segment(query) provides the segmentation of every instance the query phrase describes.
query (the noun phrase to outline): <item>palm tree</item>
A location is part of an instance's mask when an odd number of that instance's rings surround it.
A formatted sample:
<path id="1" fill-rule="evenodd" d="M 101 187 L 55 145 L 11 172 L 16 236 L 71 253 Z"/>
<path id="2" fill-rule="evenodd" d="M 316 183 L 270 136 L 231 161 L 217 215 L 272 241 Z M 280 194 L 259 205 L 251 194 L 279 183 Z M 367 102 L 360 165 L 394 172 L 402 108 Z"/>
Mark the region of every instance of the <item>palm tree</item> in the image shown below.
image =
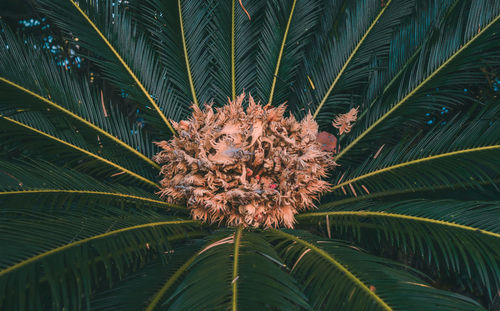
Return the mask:
<path id="1" fill-rule="evenodd" d="M 92 64 L 92 76 L 72 68 L 57 66 L 52 56 L 27 37 L 17 36 L 3 24 L 0 41 L 0 310 L 151 310 L 155 309 L 186 310 L 480 310 L 492 302 L 500 288 L 500 198 L 497 185 L 500 177 L 500 107 L 498 97 L 480 91 L 489 85 L 491 69 L 498 68 L 500 53 L 500 0 L 361 0 L 353 1 L 303 0 L 241 1 L 149 0 L 145 1 L 83 0 L 36 0 L 37 7 L 61 31 L 80 56 Z M 295 228 L 247 228 L 205 223 L 193 219 L 186 205 L 168 203 L 157 196 L 160 166 L 150 159 L 159 151 L 153 143 L 175 137 L 173 123 L 190 117 L 192 104 L 199 106 L 211 101 L 220 106 L 245 91 L 272 107 L 287 101 L 287 110 L 300 121 L 310 112 L 322 130 L 339 135 L 331 125 L 336 116 L 359 106 L 359 116 L 350 133 L 338 136 L 338 152 L 332 157 L 338 165 L 327 179 L 332 186 L 316 208 L 296 215 Z"/>

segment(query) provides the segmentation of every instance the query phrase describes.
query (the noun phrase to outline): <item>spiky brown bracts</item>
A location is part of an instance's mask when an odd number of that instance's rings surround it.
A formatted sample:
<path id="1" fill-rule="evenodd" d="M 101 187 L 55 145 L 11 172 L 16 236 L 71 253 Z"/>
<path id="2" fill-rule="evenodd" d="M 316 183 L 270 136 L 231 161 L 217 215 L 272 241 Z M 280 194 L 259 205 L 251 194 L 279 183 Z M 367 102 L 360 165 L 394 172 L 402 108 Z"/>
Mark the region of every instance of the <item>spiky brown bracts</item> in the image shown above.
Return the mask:
<path id="1" fill-rule="evenodd" d="M 193 218 L 207 222 L 226 223 L 231 226 L 242 225 L 246 227 L 293 227 L 295 219 L 294 215 L 300 211 L 312 208 L 319 195 L 328 190 L 330 185 L 322 179 L 327 176 L 327 171 L 335 166 L 331 153 L 323 150 L 321 143 L 317 140 L 318 126 L 310 114 L 299 122 L 292 116 L 285 117 L 285 104 L 278 107 L 264 107 L 249 96 L 246 112 L 242 104 L 246 94 L 242 94 L 224 107 L 213 109 L 211 105 L 206 105 L 202 112 L 196 105 L 191 119 L 172 124 L 179 134 L 170 140 L 157 143 L 163 150 L 154 157 L 155 161 L 163 165 L 161 172 L 162 176 L 160 196 L 177 203 L 184 201 L 191 211 Z"/>
<path id="2" fill-rule="evenodd" d="M 358 108 L 360 107 L 355 107 L 357 108 L 353 108 L 347 113 L 339 115 L 334 120 L 332 125 L 336 128 L 339 129 L 339 135 L 341 135 L 344 133 L 348 133 L 350 132 L 354 122 L 357 120 Z"/>

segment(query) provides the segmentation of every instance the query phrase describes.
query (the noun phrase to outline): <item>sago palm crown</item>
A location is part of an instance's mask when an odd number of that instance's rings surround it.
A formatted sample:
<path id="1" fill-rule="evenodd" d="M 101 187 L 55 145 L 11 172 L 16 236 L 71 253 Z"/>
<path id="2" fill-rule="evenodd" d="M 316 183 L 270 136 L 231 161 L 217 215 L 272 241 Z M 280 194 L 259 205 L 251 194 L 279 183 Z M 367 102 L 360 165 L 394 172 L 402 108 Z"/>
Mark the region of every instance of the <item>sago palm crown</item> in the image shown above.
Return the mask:
<path id="1" fill-rule="evenodd" d="M 498 96 L 488 90 L 498 70 L 500 57 L 500 0 L 205 0 L 155 0 L 133 1 L 107 0 L 33 0 L 35 6 L 76 55 L 85 60 L 86 69 L 58 65 L 50 51 L 1 23 L 0 39 L 0 310 L 483 310 L 494 306 L 500 287 L 500 106 Z"/>

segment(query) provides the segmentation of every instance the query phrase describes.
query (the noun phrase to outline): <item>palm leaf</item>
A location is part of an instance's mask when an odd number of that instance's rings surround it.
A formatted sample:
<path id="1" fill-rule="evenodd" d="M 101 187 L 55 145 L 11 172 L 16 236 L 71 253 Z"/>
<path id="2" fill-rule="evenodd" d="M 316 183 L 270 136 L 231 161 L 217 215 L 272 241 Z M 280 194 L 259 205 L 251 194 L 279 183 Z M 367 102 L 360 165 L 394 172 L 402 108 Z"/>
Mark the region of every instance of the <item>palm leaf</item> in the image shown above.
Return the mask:
<path id="1" fill-rule="evenodd" d="M 500 32 L 498 0 L 358 0 L 223 1 L 165 0 L 129 1 L 102 0 L 37 0 L 38 7 L 62 32 L 70 48 L 86 60 L 93 73 L 93 81 L 73 68 L 57 68 L 52 56 L 33 46 L 35 39 L 17 36 L 2 25 L 0 44 L 0 309 L 183 310 L 243 309 L 254 310 L 478 310 L 484 308 L 466 295 L 486 305 L 500 288 L 498 158 L 500 151 L 497 98 L 487 90 L 498 67 Z M 338 137 L 336 161 L 341 164 L 329 180 L 334 186 L 317 210 L 296 216 L 296 227 L 310 231 L 249 228 L 218 229 L 218 224 L 204 226 L 188 218 L 189 209 L 161 201 L 155 194 L 158 165 L 150 160 L 157 151 L 151 141 L 164 140 L 174 132 L 170 122 L 188 118 L 191 102 L 222 104 L 244 91 L 271 105 L 287 101 L 289 110 L 299 119 L 312 112 L 323 130 L 330 130 L 333 117 L 359 105 L 361 114 L 351 133 Z M 454 117 L 443 116 L 447 123 L 426 126 L 424 113 L 436 113 L 444 107 L 451 110 Z M 127 99 L 117 98 L 120 93 L 130 94 Z"/>
<path id="2" fill-rule="evenodd" d="M 330 94 L 348 66 L 372 30 L 379 21 L 384 13 L 387 9 L 390 4 L 391 4 L 392 0 L 384 5 L 380 11 L 375 17 L 371 23 L 366 29 L 364 33 L 354 47 L 354 48 L 347 58 L 335 77 L 333 81 L 328 88 L 316 109 L 313 115 L 315 119 L 328 98 Z M 359 30 L 363 29 L 360 26 Z"/>
<path id="3" fill-rule="evenodd" d="M 114 171 L 136 179 L 150 186 L 156 187 L 156 183 L 136 173 L 101 156 L 99 156 L 97 150 L 89 151 L 87 149 L 80 147 L 86 145 L 82 138 L 76 137 L 70 137 L 64 133 L 60 133 L 56 136 L 57 129 L 41 116 L 33 113 L 23 113 L 12 117 L 8 117 L 0 115 L 0 128 L 4 129 L 8 128 L 10 132 L 0 132 L 0 136 L 5 136 L 4 145 L 8 145 L 9 141 L 7 135 L 17 134 L 16 138 L 24 137 L 25 143 L 23 147 L 27 147 L 26 140 L 31 143 L 28 147 L 42 151 L 47 151 L 46 155 L 57 153 L 61 159 L 69 156 L 90 159 L 93 160 L 85 164 L 79 163 L 78 165 L 90 172 L 101 176 Z M 54 150 L 52 145 L 56 145 L 65 149 L 66 155 L 58 149 Z M 98 172 L 96 170 L 96 165 L 104 169 Z M 29 124 L 36 124 L 39 129 Z M 115 159 L 118 157 L 115 153 Z"/>
<path id="4" fill-rule="evenodd" d="M 396 93 L 390 88 L 379 104 L 371 108 L 370 115 L 366 117 L 363 125 L 356 128 L 352 135 L 353 139 L 336 155 L 335 159 L 339 160 L 349 151 L 361 141 L 365 142 L 358 147 L 358 153 L 362 150 L 366 153 L 366 147 L 370 140 L 378 139 L 390 129 L 394 131 L 395 124 L 404 119 L 422 120 L 423 111 L 442 106 L 447 106 L 461 104 L 467 96 L 458 86 L 462 85 L 467 88 L 484 83 L 483 75 L 469 73 L 476 70 L 476 64 L 482 59 L 494 58 L 498 50 L 496 45 L 499 41 L 497 37 L 498 20 L 500 19 L 500 3 L 496 2 L 492 5 L 480 2 L 460 2 L 443 20 L 440 28 L 445 27 L 454 31 L 444 32 L 435 31 L 423 45 L 422 50 L 414 60 L 412 65 L 407 67 L 398 84 L 399 89 Z M 430 93 L 434 94 L 433 101 L 429 101 L 426 97 Z M 442 78 L 446 76 L 454 76 L 453 80 Z M 465 28 L 460 27 L 456 24 L 464 24 Z M 437 94 L 436 89 L 442 93 Z M 393 115 L 397 110 L 398 114 Z"/>
<path id="5" fill-rule="evenodd" d="M 177 288 L 167 301 L 169 308 L 193 309 L 216 308 L 230 308 L 234 310 L 252 310 L 268 308 L 276 308 L 284 310 L 292 310 L 300 308 L 309 308 L 303 295 L 288 275 L 281 270 L 282 264 L 278 265 L 279 259 L 270 246 L 256 234 L 237 230 L 234 234 L 220 233 L 210 238 L 212 242 L 200 251 L 193 263 L 186 272 L 186 275 Z M 200 288 L 205 288 L 201 293 Z"/>
<path id="6" fill-rule="evenodd" d="M 151 255 L 151 248 L 161 254 L 168 249 L 168 240 L 187 238 L 187 229 L 196 224 L 190 220 L 180 220 L 158 215 L 135 215 L 108 207 L 101 211 L 95 211 L 91 214 L 74 210 L 62 211 L 52 216 L 43 213 L 4 207 L 2 211 L 2 222 L 0 226 L 2 233 L 1 248 L 10 251 L 2 254 L 0 276 L 0 287 L 3 299 L 0 303 L 5 309 L 15 307 L 26 308 L 80 308 L 83 296 L 88 301 L 92 288 L 102 286 L 102 280 L 112 281 L 123 276 L 125 272 L 145 263 Z M 41 304 L 37 304 L 44 295 L 48 295 Z M 74 261 L 79 262 L 78 265 L 67 264 Z M 23 304 L 18 305 L 21 299 Z"/>
<path id="7" fill-rule="evenodd" d="M 256 81 L 258 81 L 256 88 L 256 93 L 257 98 L 270 104 L 280 104 L 287 101 L 289 95 L 294 86 L 291 85 L 298 71 L 301 58 L 303 57 L 305 48 L 310 41 L 311 34 L 318 21 L 318 11 L 319 3 L 316 1 L 302 1 L 298 0 L 293 2 L 271 1 L 267 3 L 266 10 L 260 14 L 265 17 L 265 21 L 261 27 L 262 31 L 259 39 L 259 51 L 257 57 Z"/>
<path id="8" fill-rule="evenodd" d="M 20 43 L 21 39 L 15 37 L 7 28 L 3 27 L 3 32 L 6 39 L 0 39 L 0 44 L 9 46 L 9 49 L 0 49 L 0 87 L 2 91 L 2 104 L 0 112 L 5 114 L 14 113 L 18 109 L 44 111 L 51 108 L 50 115 L 60 118 L 66 118 L 75 123 L 79 130 L 93 132 L 94 135 L 118 145 L 139 158 L 148 165 L 158 169 L 160 167 L 149 158 L 155 153 L 147 142 L 148 137 L 136 127 L 129 125 L 120 112 L 116 109 L 111 109 L 108 116 L 103 98 L 99 100 L 98 92 L 90 87 L 86 81 L 75 77 L 62 70 L 57 70 L 51 56 L 39 49 L 31 48 L 35 45 L 32 40 L 24 39 L 30 42 L 29 48 L 24 44 Z M 24 99 L 19 101 L 19 96 Z"/>
<path id="9" fill-rule="evenodd" d="M 385 148 L 359 166 L 351 172 L 340 172 L 333 190 L 346 190 L 352 193 L 374 192 L 399 189 L 412 189 L 431 186 L 436 187 L 452 183 L 456 186 L 471 185 L 487 182 L 491 183 L 500 174 L 495 164 L 500 150 L 500 128 L 497 119 L 499 108 L 494 105 L 487 105 L 480 111 L 473 110 L 461 116 L 457 116 L 445 125 L 435 127 L 426 134 L 408 142 L 404 141 L 396 146 Z"/>
<path id="10" fill-rule="evenodd" d="M 155 208 L 181 210 L 184 208 L 160 200 L 150 193 L 136 187 L 125 186 L 118 184 L 111 184 L 102 182 L 85 174 L 80 173 L 74 170 L 58 167 L 42 160 L 30 161 L 0 161 L 0 179 L 1 183 L 0 190 L 0 200 L 4 205 L 17 204 L 24 207 L 35 206 L 50 206 L 52 210 L 64 206 L 79 207 L 91 209 L 102 204 L 132 205 L 138 208 Z"/>
<path id="11" fill-rule="evenodd" d="M 300 281 L 313 307 L 327 310 L 336 309 L 365 310 L 391 310 L 398 309 L 409 310 L 416 309 L 420 310 L 427 307 L 442 310 L 483 310 L 480 306 L 466 297 L 435 289 L 424 282 L 415 271 L 405 271 L 404 266 L 386 259 L 378 258 L 364 253 L 341 242 L 333 241 L 324 241 L 320 238 L 304 232 L 294 231 L 288 232 L 277 230 L 272 230 L 269 235 L 287 265 L 292 266 L 292 275 Z"/>
<path id="12" fill-rule="evenodd" d="M 107 310 L 111 309 L 130 310 L 137 310 L 141 309 L 152 310 L 156 307 L 165 293 L 174 284 L 184 271 L 192 262 L 206 240 L 195 240 L 179 245 L 174 244 L 164 260 L 156 260 L 147 265 L 125 279 L 119 282 L 117 286 L 111 289 L 102 292 L 90 302 L 90 307 L 94 310 Z M 137 299 L 137 288 L 141 288 L 142 299 Z"/>
<path id="13" fill-rule="evenodd" d="M 321 31 L 316 33 L 317 41 L 309 47 L 310 51 L 304 68 L 309 78 L 303 77 L 298 88 L 300 92 L 299 97 L 301 104 L 296 108 L 301 108 L 302 112 L 296 112 L 303 116 L 310 110 L 320 124 L 324 125 L 332 121 L 335 114 L 345 111 L 354 101 L 358 101 L 359 89 L 364 87 L 369 71 L 363 71 L 359 69 L 370 65 L 373 61 L 387 57 L 386 47 L 390 44 L 393 30 L 391 26 L 401 20 L 411 12 L 412 3 L 407 1 L 388 1 L 381 6 L 380 1 L 368 1 L 364 2 L 331 2 L 332 9 L 325 9 L 325 14 L 330 14 L 333 10 L 334 16 L 323 15 L 322 19 L 326 24 Z"/>
<path id="14" fill-rule="evenodd" d="M 372 240 L 372 246 L 382 247 L 387 242 L 407 252 L 413 252 L 440 271 L 445 271 L 467 275 L 467 282 L 469 286 L 478 285 L 491 295 L 500 287 L 500 269 L 498 259 L 500 250 L 497 246 L 500 235 L 498 205 L 497 201 L 488 202 L 468 201 L 440 201 L 414 200 L 389 203 L 376 202 L 372 203 L 362 203 L 342 205 L 316 212 L 301 215 L 297 218 L 305 222 L 329 218 L 334 229 L 354 234 L 357 239 Z M 370 230 L 374 230 L 378 233 L 371 239 L 363 235 L 371 235 L 363 230 L 364 226 Z"/>
<path id="15" fill-rule="evenodd" d="M 208 62 L 202 62 L 198 61 L 201 55 L 193 55 L 195 48 L 202 45 L 204 38 L 196 37 L 203 40 L 188 47 L 188 42 L 184 25 L 189 25 L 190 21 L 185 20 L 186 16 L 183 12 L 183 7 L 186 7 L 186 1 L 164 0 L 149 0 L 136 5 L 132 4 L 137 12 L 138 23 L 142 24 L 150 34 L 153 44 L 153 48 L 157 50 L 159 57 L 159 62 L 163 64 L 168 72 L 168 78 L 176 88 L 179 94 L 179 100 L 186 102 L 192 101 L 195 105 L 199 105 L 197 93 L 197 89 L 205 94 L 207 90 L 199 90 L 204 83 L 200 83 L 195 86 L 193 74 L 199 76 L 201 73 L 208 72 L 207 67 L 198 67 L 201 65 L 208 66 Z M 203 49 L 196 49 L 197 52 L 203 52 Z M 201 21 L 197 19 L 196 23 Z M 192 38 L 191 33 L 189 38 Z"/>
<path id="16" fill-rule="evenodd" d="M 214 95 L 211 89 L 212 81 L 210 81 L 211 65 L 211 59 L 208 48 L 208 39 L 210 36 L 207 32 L 208 25 L 210 20 L 206 17 L 210 13 L 209 4 L 201 4 L 196 1 L 178 1 L 178 11 L 182 36 L 182 43 L 184 51 L 184 56 L 187 69 L 189 64 L 191 74 L 190 83 L 191 92 L 197 89 L 198 101 L 202 103 L 211 101 Z"/>
<path id="17" fill-rule="evenodd" d="M 433 32 L 432 29 L 438 27 L 443 17 L 452 12 L 460 1 L 457 0 L 435 2 L 431 1 L 419 1 L 415 3 L 415 14 L 401 25 L 399 27 L 398 32 L 394 34 L 390 44 L 388 57 L 386 62 L 382 62 L 379 66 L 383 68 L 387 67 L 387 70 L 377 70 L 373 72 L 365 97 L 361 105 L 361 113 L 357 120 L 362 120 L 377 102 L 381 95 L 390 89 L 394 92 L 394 88 L 404 72 L 411 65 L 422 50 L 422 45 L 430 36 Z M 340 142 L 342 143 L 345 136 L 340 136 Z"/>
<path id="18" fill-rule="evenodd" d="M 79 38 L 79 44 L 103 59 L 94 58 L 95 63 L 100 66 L 108 79 L 119 87 L 128 91 L 132 97 L 141 104 L 140 108 L 147 112 L 149 106 L 157 115 L 152 119 L 158 127 L 159 123 L 154 119 L 160 117 L 162 123 L 168 127 L 172 133 L 176 133 L 167 118 L 178 119 L 183 107 L 174 104 L 175 100 L 175 95 L 166 81 L 166 74 L 163 68 L 157 66 L 156 56 L 150 48 L 146 39 L 132 23 L 128 14 L 110 1 L 81 1 L 77 3 L 72 0 L 40 0 L 38 2 L 47 16 L 53 18 L 57 25 L 68 33 Z"/>

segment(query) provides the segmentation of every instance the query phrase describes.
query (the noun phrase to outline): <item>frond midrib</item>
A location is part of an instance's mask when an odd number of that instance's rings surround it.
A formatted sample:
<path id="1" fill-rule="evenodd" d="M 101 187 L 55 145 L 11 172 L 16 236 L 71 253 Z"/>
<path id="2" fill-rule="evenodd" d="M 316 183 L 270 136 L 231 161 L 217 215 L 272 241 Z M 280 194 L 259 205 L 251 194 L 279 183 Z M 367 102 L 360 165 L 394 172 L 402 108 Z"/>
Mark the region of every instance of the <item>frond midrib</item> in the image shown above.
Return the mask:
<path id="1" fill-rule="evenodd" d="M 442 225 L 479 233 L 491 236 L 496 238 L 500 238 L 500 234 L 490 231 L 482 229 L 464 225 L 458 224 L 452 222 L 440 220 L 433 219 L 424 217 L 407 215 L 402 214 L 382 212 L 368 211 L 333 211 L 329 212 L 318 212 L 308 213 L 302 214 L 297 216 L 298 219 L 303 218 L 311 217 L 334 216 L 340 216 L 351 215 L 361 217 L 368 217 L 372 216 L 377 217 L 383 217 L 398 218 L 408 220 L 431 223 L 437 225 Z"/>
<path id="2" fill-rule="evenodd" d="M 56 189 L 30 189 L 28 190 L 6 191 L 0 191 L 0 196 L 17 195 L 24 195 L 50 193 L 61 193 L 80 194 L 84 194 L 104 196 L 114 196 L 122 198 L 131 199 L 135 200 L 148 202 L 156 204 L 163 205 L 167 206 L 171 208 L 181 209 L 185 209 L 184 207 L 173 204 L 163 201 L 140 196 L 125 194 L 126 193 L 110 192 L 99 191 L 87 190 L 78 190 Z"/>
<path id="3" fill-rule="evenodd" d="M 167 241 L 175 241 L 180 239 L 193 238 L 200 237 L 204 235 L 203 233 L 199 232 L 194 232 L 177 234 L 156 240 L 155 243 L 161 243 Z M 105 255 L 99 255 L 90 260 L 90 264 L 95 264 L 112 258 L 112 255 L 114 255 L 117 253 L 109 253 Z M 135 248 L 130 246 L 125 248 L 120 249 L 120 253 L 118 255 L 131 251 Z M 40 283 L 48 281 L 50 278 L 45 275 L 38 279 Z M 70 270 L 66 267 L 63 269 L 64 273 Z"/>
<path id="4" fill-rule="evenodd" d="M 0 114 L 0 118 L 8 121 L 16 125 L 38 134 L 62 144 L 70 148 L 78 151 L 86 155 L 96 159 L 121 171 L 154 187 L 159 187 L 158 184 L 144 177 L 121 166 L 109 160 L 102 157 L 82 148 L 77 146 L 37 129 L 23 123 Z"/>
<path id="5" fill-rule="evenodd" d="M 5 78 L 0 76 L 0 80 L 22 91 L 56 109 L 84 124 L 118 144 L 148 163 L 150 165 L 157 169 L 161 169 L 159 165 L 123 141 L 108 132 L 76 114 L 61 106 L 34 92 L 19 85 Z"/>
<path id="6" fill-rule="evenodd" d="M 184 56 L 185 60 L 188 79 L 194 103 L 197 106 L 199 106 L 196 94 L 193 80 L 192 76 L 190 63 L 187 48 L 185 34 L 182 10 L 181 0 L 178 0 L 178 7 L 179 19 L 183 49 Z"/>
<path id="7" fill-rule="evenodd" d="M 239 266 L 238 268 L 239 259 L 240 241 L 242 233 L 242 226 L 238 227 L 235 233 L 234 244 L 234 251 L 232 281 L 232 309 L 233 311 L 237 311 L 238 288 L 237 283 L 238 285 L 238 272 Z"/>
<path id="8" fill-rule="evenodd" d="M 412 193 L 427 191 L 433 191 L 446 189 L 458 187 L 463 185 L 459 183 L 455 183 L 453 184 L 448 184 L 437 186 L 431 186 L 415 188 L 411 188 L 396 190 L 386 191 L 373 193 L 366 195 L 360 195 L 356 197 L 351 197 L 323 204 L 318 206 L 317 210 L 321 211 L 322 210 L 328 208 L 366 200 L 374 199 L 387 196 L 395 196 L 411 192 Z M 490 181 L 490 180 L 478 182 L 478 184 L 482 185 L 486 185 L 491 184 L 500 183 L 500 179 L 494 179 Z"/>
<path id="9" fill-rule="evenodd" d="M 445 61 L 439 66 L 426 78 L 421 82 L 410 92 L 390 109 L 379 118 L 371 125 L 358 136 L 340 152 L 335 156 L 334 160 L 338 162 L 340 158 L 363 138 L 369 133 L 379 124 L 383 121 L 396 110 L 406 102 L 422 88 L 458 56 L 483 34 L 489 29 L 500 19 L 500 15 L 498 15 L 477 33 L 466 43 L 463 45 Z"/>
<path id="10" fill-rule="evenodd" d="M 197 223 L 193 220 L 176 220 L 174 221 L 168 221 L 148 223 L 139 225 L 132 226 L 111 231 L 90 237 L 81 240 L 66 244 L 42 253 L 24 260 L 7 268 L 0 271 L 0 277 L 4 276 L 4 275 L 20 268 L 26 265 L 37 261 L 41 259 L 75 246 L 79 245 L 95 240 L 103 238 L 120 233 L 144 228 L 166 225 L 172 225 L 192 223 Z"/>
<path id="11" fill-rule="evenodd" d="M 373 171 L 351 179 L 345 181 L 335 186 L 331 189 L 332 191 L 353 183 L 376 175 L 394 170 L 399 168 L 418 164 L 438 159 L 476 152 L 480 152 L 490 150 L 500 149 L 500 145 L 490 145 L 492 146 L 487 146 L 471 148 L 454 151 L 426 157 L 405 162 L 390 166 L 377 170 Z"/>
<path id="12" fill-rule="evenodd" d="M 339 270 L 343 273 L 354 283 L 359 287 L 366 293 L 375 300 L 377 304 L 381 306 L 385 310 L 393 311 L 393 309 L 381 298 L 367 286 L 358 278 L 343 265 L 335 259 L 329 254 L 325 251 L 318 247 L 298 237 L 284 232 L 280 230 L 274 229 L 270 229 L 275 233 L 295 242 L 300 244 L 310 249 L 329 262 L 335 266 Z"/>
<path id="13" fill-rule="evenodd" d="M 313 115 L 314 120 L 315 119 L 336 85 L 352 60 L 372 30 L 378 22 L 386 10 L 389 6 L 393 0 L 388 0 L 388 1 L 375 18 L 357 44 L 347 59 L 344 64 L 327 91 L 323 97 L 319 105 Z"/>
<path id="14" fill-rule="evenodd" d="M 232 4 L 232 10 L 231 15 L 232 13 L 231 19 L 232 17 L 231 24 L 231 78 L 232 96 L 232 100 L 234 101 L 236 97 L 236 79 L 235 74 L 236 76 L 235 69 L 235 1 L 237 0 L 231 0 Z"/>
<path id="15" fill-rule="evenodd" d="M 292 4 L 291 10 L 289 16 L 286 28 L 283 37 L 275 69 L 273 77 L 273 81 L 271 87 L 268 103 L 268 105 L 271 105 L 274 94 L 276 84 L 279 70 L 281 61 L 283 54 L 287 38 L 290 27 L 294 12 L 297 0 L 294 0 Z"/>
<path id="16" fill-rule="evenodd" d="M 170 122 L 166 117 L 157 104 L 152 98 L 144 86 L 140 81 L 132 70 L 120 55 L 109 41 L 90 18 L 87 15 L 78 5 L 74 0 L 69 0 L 70 2 L 94 30 L 118 60 L 137 85 L 147 99 L 154 108 L 160 117 L 167 126 L 174 136 L 176 133 Z"/>
<path id="17" fill-rule="evenodd" d="M 422 45 L 419 45 L 415 50 L 411 56 L 405 61 L 405 63 L 392 79 L 387 84 L 382 91 L 381 94 L 385 93 L 398 79 L 403 73 L 408 66 L 412 63 L 422 50 Z M 358 122 L 363 118 L 373 105 L 376 101 L 378 98 L 377 96 L 370 104 L 367 109 L 364 110 L 360 115 L 357 120 Z M 447 16 L 450 14 L 459 2 L 459 0 L 455 0 L 455 1 L 450 7 L 446 15 Z M 341 142 L 347 136 L 343 136 L 339 138 Z"/>

